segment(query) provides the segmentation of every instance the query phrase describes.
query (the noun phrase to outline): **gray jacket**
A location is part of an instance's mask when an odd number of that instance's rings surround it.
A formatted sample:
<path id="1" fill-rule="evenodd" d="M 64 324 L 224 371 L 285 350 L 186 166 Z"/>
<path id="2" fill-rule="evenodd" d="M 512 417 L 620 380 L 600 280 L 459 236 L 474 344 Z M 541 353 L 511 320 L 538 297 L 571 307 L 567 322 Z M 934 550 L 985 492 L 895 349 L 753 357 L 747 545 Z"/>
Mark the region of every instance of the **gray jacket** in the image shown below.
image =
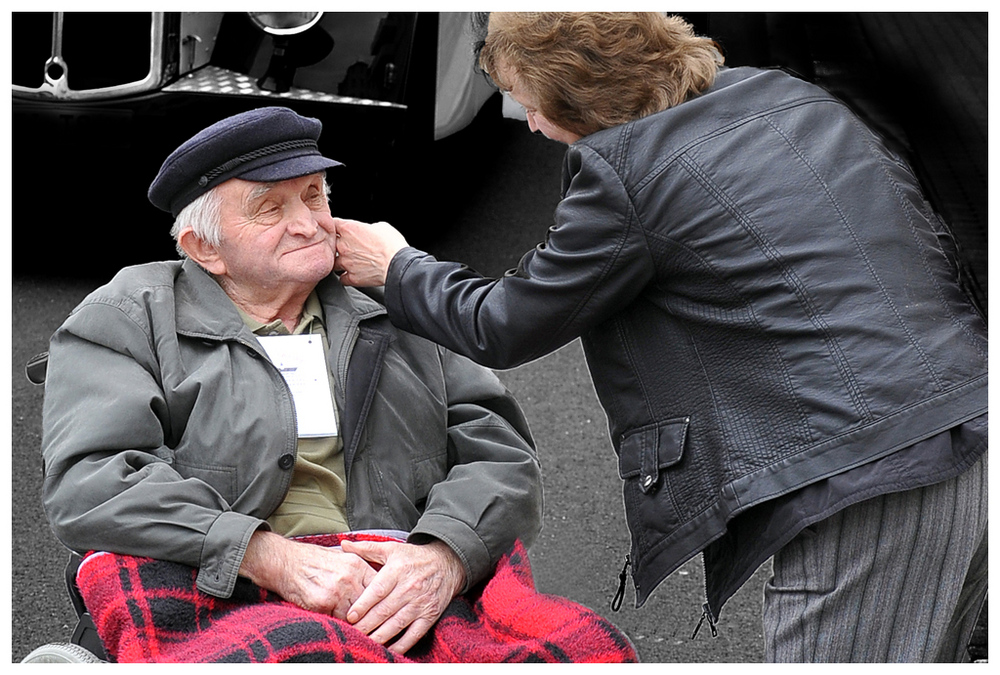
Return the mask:
<path id="1" fill-rule="evenodd" d="M 99 549 L 175 561 L 199 568 L 198 587 L 222 598 L 231 595 L 248 540 L 286 495 L 298 443 L 295 411 L 287 385 L 217 283 L 190 261 L 149 264 L 123 270 L 110 283 L 87 296 L 52 337 L 43 411 L 44 506 L 54 533 L 67 547 L 79 551 Z M 493 373 L 431 343 L 391 327 L 381 303 L 330 278 L 317 286 L 330 343 L 330 363 L 345 450 L 348 522 L 353 529 L 387 528 L 411 531 L 411 542 L 434 536 L 450 545 L 464 563 L 470 585 L 484 578 L 517 537 L 529 545 L 540 530 L 541 477 L 530 433 L 519 407 Z"/>
<path id="2" fill-rule="evenodd" d="M 777 71 L 726 68 L 710 90 L 674 108 L 585 137 L 569 147 L 564 164 L 564 192 L 547 239 L 500 280 L 485 279 L 460 265 L 439 262 L 415 249 L 404 249 L 390 264 L 385 293 L 392 322 L 494 368 L 510 367 L 534 359 L 580 336 L 619 461 L 639 605 L 672 570 L 719 538 L 733 517 L 751 507 L 891 453 L 987 411 L 987 342 L 985 325 L 960 288 L 948 233 L 922 196 L 918 181 L 844 105 L 819 88 Z M 709 578 L 721 570 L 706 557 Z"/>

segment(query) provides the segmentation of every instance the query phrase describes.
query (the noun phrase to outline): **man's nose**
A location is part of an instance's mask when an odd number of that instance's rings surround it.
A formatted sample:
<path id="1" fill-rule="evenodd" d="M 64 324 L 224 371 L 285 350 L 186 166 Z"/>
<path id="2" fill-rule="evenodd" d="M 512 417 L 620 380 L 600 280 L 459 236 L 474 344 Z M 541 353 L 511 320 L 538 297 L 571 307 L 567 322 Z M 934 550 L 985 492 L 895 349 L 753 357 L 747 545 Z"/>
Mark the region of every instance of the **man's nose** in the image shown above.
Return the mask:
<path id="1" fill-rule="evenodd" d="M 290 233 L 308 237 L 313 237 L 320 228 L 316 218 L 316 214 L 304 204 L 297 204 L 288 215 L 289 219 L 287 229 Z"/>

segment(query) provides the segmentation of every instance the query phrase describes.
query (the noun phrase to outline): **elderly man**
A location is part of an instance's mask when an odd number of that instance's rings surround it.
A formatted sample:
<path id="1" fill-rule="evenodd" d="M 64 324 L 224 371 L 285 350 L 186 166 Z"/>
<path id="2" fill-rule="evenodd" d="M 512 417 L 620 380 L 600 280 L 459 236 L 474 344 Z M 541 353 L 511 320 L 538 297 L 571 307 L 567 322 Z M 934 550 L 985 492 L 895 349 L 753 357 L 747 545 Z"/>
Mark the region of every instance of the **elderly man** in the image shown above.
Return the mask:
<path id="1" fill-rule="evenodd" d="M 167 158 L 148 192 L 151 203 L 175 216 L 173 235 L 186 260 L 129 267 L 85 299 L 52 337 L 43 415 L 44 505 L 54 533 L 72 550 L 98 549 L 183 563 L 198 568 L 197 588 L 214 596 L 229 597 L 240 575 L 300 606 L 339 617 L 403 654 L 432 626 L 455 595 L 484 579 L 517 538 L 529 545 L 540 527 L 541 490 L 539 469 L 528 427 L 515 401 L 490 371 L 390 325 L 378 294 L 343 287 L 334 275 L 336 234 L 327 199 L 325 171 L 340 164 L 319 154 L 320 123 L 285 108 L 265 108 L 230 117 L 198 133 Z M 408 532 L 407 542 L 345 542 L 340 550 L 294 541 L 294 535 L 388 528 Z"/>

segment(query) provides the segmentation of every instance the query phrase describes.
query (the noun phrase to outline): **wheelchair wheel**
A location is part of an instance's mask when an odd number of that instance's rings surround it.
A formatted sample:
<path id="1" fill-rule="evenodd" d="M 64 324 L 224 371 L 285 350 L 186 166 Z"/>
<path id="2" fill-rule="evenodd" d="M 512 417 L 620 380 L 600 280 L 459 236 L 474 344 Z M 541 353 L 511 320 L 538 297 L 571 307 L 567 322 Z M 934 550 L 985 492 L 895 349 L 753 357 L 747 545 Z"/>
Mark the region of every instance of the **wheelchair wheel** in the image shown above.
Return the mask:
<path id="1" fill-rule="evenodd" d="M 79 645 L 67 643 L 51 643 L 37 648 L 25 657 L 21 662 L 26 663 L 102 663 L 103 661 L 91 652 Z"/>

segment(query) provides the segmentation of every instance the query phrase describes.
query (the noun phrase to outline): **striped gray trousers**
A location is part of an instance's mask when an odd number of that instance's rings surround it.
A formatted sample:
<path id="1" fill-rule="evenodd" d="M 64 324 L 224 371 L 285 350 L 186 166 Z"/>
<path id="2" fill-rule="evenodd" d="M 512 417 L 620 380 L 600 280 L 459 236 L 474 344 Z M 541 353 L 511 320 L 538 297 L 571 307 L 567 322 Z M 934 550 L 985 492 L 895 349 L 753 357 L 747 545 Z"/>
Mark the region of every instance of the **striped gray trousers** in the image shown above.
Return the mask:
<path id="1" fill-rule="evenodd" d="M 923 488 L 884 495 L 855 504 L 806 529 L 773 557 L 773 577 L 765 584 L 763 619 L 767 662 L 954 662 L 968 659 L 966 648 L 987 591 L 988 470 L 986 454 L 974 466 L 955 478 Z"/>

